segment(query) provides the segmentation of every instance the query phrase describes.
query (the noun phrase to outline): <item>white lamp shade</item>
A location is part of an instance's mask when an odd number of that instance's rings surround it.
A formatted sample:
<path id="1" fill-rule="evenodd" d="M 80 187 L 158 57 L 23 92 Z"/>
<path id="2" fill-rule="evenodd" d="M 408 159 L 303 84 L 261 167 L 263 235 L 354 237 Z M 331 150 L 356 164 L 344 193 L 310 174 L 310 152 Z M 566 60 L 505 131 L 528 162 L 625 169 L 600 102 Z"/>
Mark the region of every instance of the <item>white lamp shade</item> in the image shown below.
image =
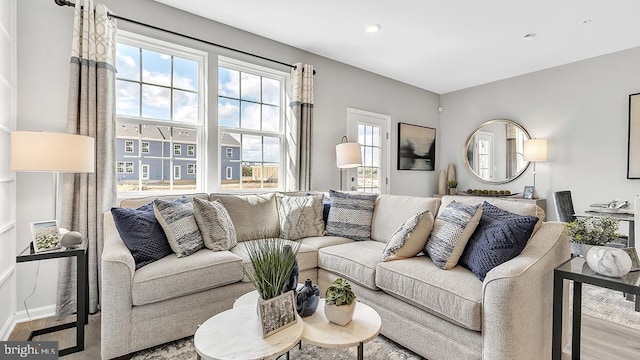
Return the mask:
<path id="1" fill-rule="evenodd" d="M 523 153 L 525 161 L 547 161 L 547 139 L 530 139 L 524 141 Z"/>
<path id="2" fill-rule="evenodd" d="M 95 171 L 95 160 L 94 139 L 87 136 L 62 133 L 37 132 L 33 131 L 16 131 L 11 133 L 11 167 L 12 171 L 35 172 L 58 172 L 91 173 Z"/>
<path id="3" fill-rule="evenodd" d="M 336 146 L 336 150 L 337 168 L 352 168 L 356 167 L 361 166 L 362 163 L 361 148 L 360 144 L 356 142 L 349 142 L 345 143 L 341 143 Z"/>

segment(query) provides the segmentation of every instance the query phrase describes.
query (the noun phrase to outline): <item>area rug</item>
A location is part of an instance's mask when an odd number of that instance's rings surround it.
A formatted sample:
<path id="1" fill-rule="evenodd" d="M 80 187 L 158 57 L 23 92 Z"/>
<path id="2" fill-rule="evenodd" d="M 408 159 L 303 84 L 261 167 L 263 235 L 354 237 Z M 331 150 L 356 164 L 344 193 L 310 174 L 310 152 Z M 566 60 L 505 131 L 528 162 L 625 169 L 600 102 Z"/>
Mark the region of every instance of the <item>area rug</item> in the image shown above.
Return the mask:
<path id="1" fill-rule="evenodd" d="M 615 323 L 624 326 L 640 330 L 640 312 L 634 312 L 634 303 L 626 300 L 622 293 L 599 287 L 584 284 L 583 291 L 582 314 Z M 193 346 L 192 337 L 189 337 L 135 353 L 132 360 L 163 360 L 167 359 L 184 360 L 196 359 L 197 355 Z M 375 360 L 417 360 L 423 358 L 408 350 L 403 348 L 385 337 L 381 335 L 364 345 L 364 358 Z M 305 344 L 300 351 L 296 346 L 290 353 L 292 359 L 310 360 L 323 359 L 356 359 L 356 348 L 338 349 L 327 349 Z M 570 297 L 572 293 L 572 283 L 569 288 Z"/>

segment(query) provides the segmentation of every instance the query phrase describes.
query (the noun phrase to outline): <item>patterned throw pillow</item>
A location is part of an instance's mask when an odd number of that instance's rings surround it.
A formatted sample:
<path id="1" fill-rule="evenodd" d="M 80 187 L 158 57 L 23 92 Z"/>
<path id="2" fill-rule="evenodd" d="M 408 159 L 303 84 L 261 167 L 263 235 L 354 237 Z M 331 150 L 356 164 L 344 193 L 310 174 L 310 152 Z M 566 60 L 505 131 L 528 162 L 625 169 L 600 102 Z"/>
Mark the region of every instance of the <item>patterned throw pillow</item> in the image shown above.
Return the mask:
<path id="1" fill-rule="evenodd" d="M 277 193 L 277 204 L 280 226 L 280 237 L 285 239 L 296 240 L 307 237 L 324 236 L 323 207 L 323 195 L 291 196 Z"/>
<path id="2" fill-rule="evenodd" d="M 383 253 L 383 261 L 388 261 L 414 257 L 423 250 L 430 233 L 431 233 L 434 223 L 434 217 L 429 211 L 425 210 L 410 217 L 398 228 L 387 243 Z"/>
<path id="3" fill-rule="evenodd" d="M 358 241 L 363 241 L 370 240 L 371 232 L 371 224 L 375 202 L 377 197 L 377 194 L 349 194 L 336 191 L 330 190 L 331 209 L 330 207 L 326 230 L 328 235 L 345 237 Z"/>
<path id="4" fill-rule="evenodd" d="M 455 267 L 463 251 L 468 240 L 477 226 L 482 214 L 482 206 L 475 206 L 465 205 L 455 202 L 451 202 L 448 206 L 440 210 L 435 220 L 434 226 L 430 236 L 425 246 L 425 251 L 436 265 L 445 270 Z"/>
<path id="5" fill-rule="evenodd" d="M 164 231 L 154 215 L 152 203 L 135 209 L 115 207 L 111 209 L 115 225 L 119 233 L 122 240 L 132 254 L 136 266 L 136 270 L 142 267 L 173 253 Z"/>
<path id="6" fill-rule="evenodd" d="M 193 213 L 193 207 L 191 201 L 184 196 L 171 202 L 158 199 L 154 200 L 153 205 L 156 217 L 164 230 L 172 250 L 179 257 L 185 257 L 205 247 Z"/>
<path id="7" fill-rule="evenodd" d="M 482 203 L 483 213 L 478 227 L 470 239 L 460 259 L 460 265 L 470 269 L 482 282 L 490 270 L 499 265 L 514 258 L 522 252 L 539 221 L 538 217 L 520 215 L 508 212 L 488 203 Z"/>
<path id="8" fill-rule="evenodd" d="M 193 213 L 204 242 L 206 247 L 214 251 L 218 251 L 229 250 L 237 244 L 237 237 L 234 225 L 224 205 L 217 201 L 212 202 L 194 197 L 192 200 L 193 206 Z"/>

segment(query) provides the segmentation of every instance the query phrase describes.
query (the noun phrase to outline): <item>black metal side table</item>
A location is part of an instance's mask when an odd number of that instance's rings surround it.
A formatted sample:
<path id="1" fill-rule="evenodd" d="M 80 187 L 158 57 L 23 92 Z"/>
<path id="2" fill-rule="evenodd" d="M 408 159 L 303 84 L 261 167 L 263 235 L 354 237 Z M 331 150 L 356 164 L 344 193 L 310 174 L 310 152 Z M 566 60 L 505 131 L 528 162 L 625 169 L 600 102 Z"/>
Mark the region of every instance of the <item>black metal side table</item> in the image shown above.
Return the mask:
<path id="1" fill-rule="evenodd" d="M 89 296 L 88 295 L 88 243 L 86 240 L 79 246 L 72 249 L 61 248 L 56 250 L 34 253 L 32 244 L 15 257 L 17 263 L 69 257 L 76 257 L 77 273 L 77 318 L 75 322 L 67 323 L 48 327 L 32 331 L 28 337 L 28 341 L 32 341 L 33 337 L 66 329 L 72 328 L 76 327 L 76 345 L 72 347 L 59 350 L 59 355 L 63 356 L 84 350 L 85 342 L 84 326 L 88 323 Z"/>
<path id="2" fill-rule="evenodd" d="M 563 328 L 562 324 L 563 310 L 563 288 L 565 279 L 573 281 L 572 341 L 572 347 L 571 356 L 573 360 L 580 360 L 581 322 L 582 284 L 584 283 L 611 289 L 631 294 L 640 295 L 640 272 L 632 272 L 622 277 L 608 277 L 600 275 L 591 270 L 583 257 L 575 257 L 558 266 L 554 271 L 553 300 L 552 357 L 553 360 L 561 360 L 562 350 L 562 332 Z"/>

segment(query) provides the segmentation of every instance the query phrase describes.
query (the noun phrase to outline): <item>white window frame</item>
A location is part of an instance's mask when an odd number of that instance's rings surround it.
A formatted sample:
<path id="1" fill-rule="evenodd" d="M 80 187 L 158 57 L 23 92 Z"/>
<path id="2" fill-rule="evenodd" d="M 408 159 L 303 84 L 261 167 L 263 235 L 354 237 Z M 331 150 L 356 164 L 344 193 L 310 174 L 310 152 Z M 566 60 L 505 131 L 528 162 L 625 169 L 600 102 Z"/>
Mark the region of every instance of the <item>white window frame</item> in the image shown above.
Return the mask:
<path id="1" fill-rule="evenodd" d="M 133 153 L 134 151 L 134 141 L 132 140 L 125 140 L 124 143 L 125 153 Z"/>
<path id="2" fill-rule="evenodd" d="M 228 166 L 226 167 L 225 168 L 225 172 L 226 178 L 227 180 L 231 180 L 233 177 L 233 167 Z"/>
<path id="3" fill-rule="evenodd" d="M 140 175 L 142 180 L 149 180 L 150 172 L 150 165 L 148 164 L 142 164 L 141 167 L 141 173 Z M 146 168 L 146 172 L 145 170 Z"/>
<path id="4" fill-rule="evenodd" d="M 175 144 L 174 142 L 173 147 L 173 155 L 178 156 L 180 156 L 182 152 L 182 144 Z"/>
<path id="5" fill-rule="evenodd" d="M 180 180 L 181 178 L 181 165 L 174 165 L 173 170 L 173 179 L 176 180 Z"/>
<path id="6" fill-rule="evenodd" d="M 197 164 L 187 164 L 187 174 L 192 175 L 197 174 Z"/>
<path id="7" fill-rule="evenodd" d="M 187 145 L 187 155 L 190 156 L 195 156 L 195 145 Z"/>
<path id="8" fill-rule="evenodd" d="M 126 31 L 118 30 L 116 42 L 119 43 L 179 57 L 197 62 L 200 70 L 198 76 L 198 123 L 187 123 L 176 121 L 151 119 L 147 118 L 116 115 L 116 122 L 134 125 L 153 125 L 185 129 L 193 129 L 198 133 L 196 146 L 196 161 L 197 167 L 203 168 L 201 164 L 207 164 L 207 109 L 206 105 L 207 97 L 208 67 L 208 53 L 203 51 L 173 43 L 160 40 Z M 179 194 L 205 191 L 206 185 L 207 171 L 205 166 L 205 170 L 196 173 L 196 190 L 170 190 L 148 191 L 118 191 L 118 198 L 126 198 L 144 196 L 157 196 L 169 194 Z M 169 176 L 170 186 L 173 187 L 174 176 Z M 173 159 L 173 156 L 171 152 L 165 156 Z"/>
<path id="9" fill-rule="evenodd" d="M 265 188 L 263 187 L 255 189 L 248 188 L 230 189 L 222 189 L 228 192 L 262 192 L 266 190 L 271 190 L 275 191 L 288 189 L 285 155 L 288 150 L 288 145 L 286 141 L 286 135 L 289 131 L 285 123 L 285 115 L 289 109 L 286 103 L 287 94 L 286 93 L 289 83 L 289 74 L 284 72 L 257 65 L 231 58 L 219 56 L 216 71 L 219 67 L 223 67 L 260 76 L 279 80 L 281 82 L 280 97 L 280 102 L 279 106 L 280 110 L 279 123 L 280 133 L 276 133 L 262 130 L 253 130 L 229 127 L 218 125 L 218 136 L 219 142 L 222 137 L 222 133 L 228 133 L 250 135 L 272 137 L 278 138 L 280 143 L 280 151 L 278 181 L 278 188 Z M 218 173 L 215 179 L 220 189 L 220 183 L 222 168 L 218 165 Z M 220 162 L 222 161 L 222 146 L 218 146 L 217 153 L 217 157 Z M 242 145 L 241 143 L 239 163 L 242 168 Z M 218 103 L 218 93 L 216 89 L 216 107 Z M 263 164 L 271 164 L 268 162 L 260 162 Z M 215 88 L 219 88 L 217 82 Z"/>
<path id="10" fill-rule="evenodd" d="M 150 153 L 150 142 L 148 141 L 141 141 L 141 152 L 142 154 L 146 154 Z"/>
<path id="11" fill-rule="evenodd" d="M 124 164 L 124 170 L 126 174 L 131 174 L 135 173 L 135 167 L 134 162 L 130 161 L 125 161 Z"/>

